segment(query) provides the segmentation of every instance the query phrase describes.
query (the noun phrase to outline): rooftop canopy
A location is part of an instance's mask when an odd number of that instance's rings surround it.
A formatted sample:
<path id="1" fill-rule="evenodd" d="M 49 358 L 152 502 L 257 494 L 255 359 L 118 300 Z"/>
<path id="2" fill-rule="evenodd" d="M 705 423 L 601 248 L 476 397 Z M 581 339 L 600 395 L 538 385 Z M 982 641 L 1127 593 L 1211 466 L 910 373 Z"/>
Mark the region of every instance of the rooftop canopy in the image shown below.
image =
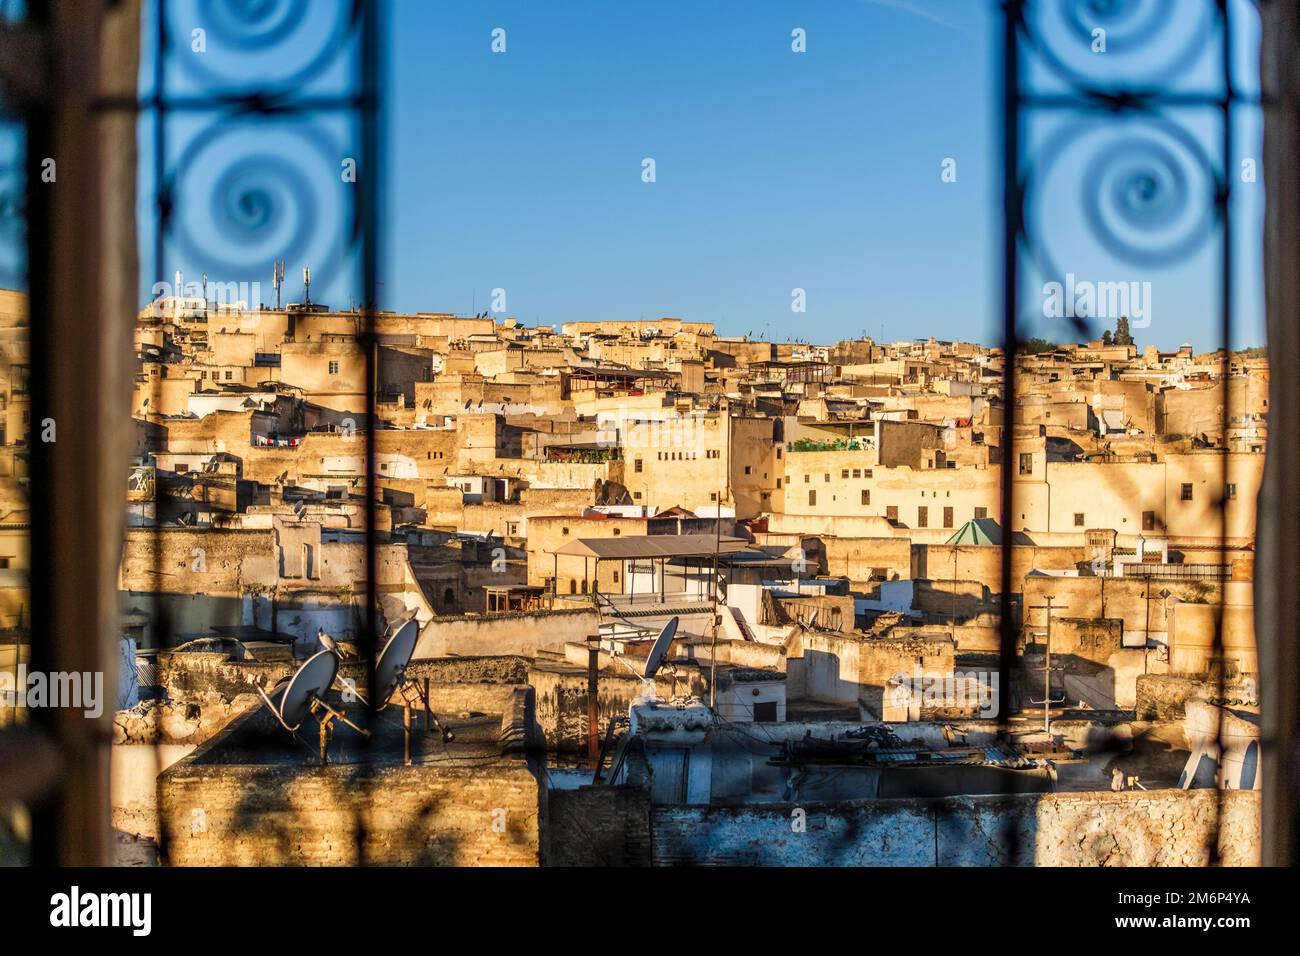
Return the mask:
<path id="1" fill-rule="evenodd" d="M 611 560 L 626 560 L 659 558 L 707 557 L 716 553 L 729 554 L 744 550 L 749 543 L 744 539 L 730 536 L 718 537 L 712 534 L 692 534 L 688 535 L 643 535 L 615 538 L 579 538 L 555 550 L 552 554 Z"/>
<path id="2" fill-rule="evenodd" d="M 945 542 L 949 545 L 964 545 L 997 546 L 1002 543 L 1002 532 L 996 521 L 988 517 L 971 519 Z"/>

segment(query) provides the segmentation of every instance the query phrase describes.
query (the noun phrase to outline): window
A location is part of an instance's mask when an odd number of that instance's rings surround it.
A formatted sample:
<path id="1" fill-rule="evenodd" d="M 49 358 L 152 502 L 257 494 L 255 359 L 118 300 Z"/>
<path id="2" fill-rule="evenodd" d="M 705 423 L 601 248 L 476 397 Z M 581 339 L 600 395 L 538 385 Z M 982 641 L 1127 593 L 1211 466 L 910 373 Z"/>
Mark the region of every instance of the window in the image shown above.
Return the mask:
<path id="1" fill-rule="evenodd" d="M 1181 483 L 1181 501 L 1193 501 L 1193 483 Z"/>
<path id="2" fill-rule="evenodd" d="M 777 447 L 776 452 L 776 456 L 777 460 L 781 460 L 782 456 L 782 449 L 779 447 Z"/>
<path id="3" fill-rule="evenodd" d="M 782 480 L 779 476 L 776 480 L 776 487 L 779 491 L 782 487 Z"/>
<path id="4" fill-rule="evenodd" d="M 853 469 L 852 477 L 856 479 L 861 477 L 861 469 Z"/>
<path id="5" fill-rule="evenodd" d="M 829 473 L 824 473 L 824 481 L 825 483 L 829 483 L 831 479 L 831 477 Z"/>
<path id="6" fill-rule="evenodd" d="M 1234 483 L 1227 483 L 1225 486 L 1225 500 L 1235 500 L 1237 497 L 1237 485 Z"/>
<path id="7" fill-rule="evenodd" d="M 954 509 L 949 506 L 943 508 L 943 528 L 952 528 L 954 523 Z"/>
<path id="8" fill-rule="evenodd" d="M 618 584 L 620 579 L 619 572 L 617 569 L 613 569 L 612 580 L 614 584 Z"/>
<path id="9" fill-rule="evenodd" d="M 752 475 L 752 467 L 747 464 L 744 468 L 744 475 Z"/>
<path id="10" fill-rule="evenodd" d="M 1083 527 L 1085 524 L 1085 513 L 1074 513 L 1073 518 L 1073 523 L 1075 527 Z"/>
<path id="11" fill-rule="evenodd" d="M 808 503 L 811 507 L 816 505 L 816 490 L 809 490 L 808 495 Z"/>
<path id="12" fill-rule="evenodd" d="M 886 511 L 886 516 L 889 521 L 893 522 L 897 522 L 898 518 L 898 510 L 897 506 L 887 506 Z"/>
<path id="13" fill-rule="evenodd" d="M 1021 452 L 1019 456 L 1019 475 L 1033 475 L 1033 454 Z"/>
<path id="14" fill-rule="evenodd" d="M 562 535 L 564 536 L 568 536 L 571 530 L 567 527 L 563 527 L 562 530 Z"/>
<path id="15" fill-rule="evenodd" d="M 1145 531 L 1155 531 L 1155 511 L 1144 511 L 1142 514 L 1142 529 Z"/>
<path id="16" fill-rule="evenodd" d="M 928 506 L 919 506 L 917 513 L 917 523 L 919 528 L 924 528 L 928 527 Z"/>
<path id="17" fill-rule="evenodd" d="M 774 722 L 778 720 L 777 711 L 777 701 L 767 701 L 765 702 L 756 702 L 753 706 L 753 714 L 755 722 Z"/>
<path id="18" fill-rule="evenodd" d="M 638 457 L 634 460 L 634 473 L 643 473 L 643 462 L 642 458 Z"/>
<path id="19" fill-rule="evenodd" d="M 849 479 L 849 469 L 843 469 L 841 473 L 841 479 Z"/>
<path id="20" fill-rule="evenodd" d="M 861 492 L 861 504 L 864 506 L 870 506 L 870 489 L 863 489 Z"/>
<path id="21" fill-rule="evenodd" d="M 339 372 L 339 363 L 332 360 L 328 362 L 328 374 L 333 375 L 337 375 Z"/>
<path id="22" fill-rule="evenodd" d="M 988 509 L 985 507 L 976 507 L 974 510 L 974 517 L 977 519 L 983 519 L 988 517 Z"/>
<path id="23" fill-rule="evenodd" d="M 803 479 L 804 477 L 804 483 L 806 484 L 810 482 L 810 475 L 808 474 L 804 474 Z"/>

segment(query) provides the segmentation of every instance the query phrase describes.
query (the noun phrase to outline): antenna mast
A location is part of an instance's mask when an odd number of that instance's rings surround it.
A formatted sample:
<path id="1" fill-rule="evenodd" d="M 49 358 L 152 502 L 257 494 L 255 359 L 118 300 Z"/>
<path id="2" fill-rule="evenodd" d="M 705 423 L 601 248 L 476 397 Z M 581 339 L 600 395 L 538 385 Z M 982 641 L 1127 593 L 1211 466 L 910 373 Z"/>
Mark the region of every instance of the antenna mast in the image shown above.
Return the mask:
<path id="1" fill-rule="evenodd" d="M 276 259 L 273 265 L 273 287 L 275 291 L 275 308 L 278 312 L 281 308 L 281 290 L 284 278 L 284 264 L 283 260 Z"/>

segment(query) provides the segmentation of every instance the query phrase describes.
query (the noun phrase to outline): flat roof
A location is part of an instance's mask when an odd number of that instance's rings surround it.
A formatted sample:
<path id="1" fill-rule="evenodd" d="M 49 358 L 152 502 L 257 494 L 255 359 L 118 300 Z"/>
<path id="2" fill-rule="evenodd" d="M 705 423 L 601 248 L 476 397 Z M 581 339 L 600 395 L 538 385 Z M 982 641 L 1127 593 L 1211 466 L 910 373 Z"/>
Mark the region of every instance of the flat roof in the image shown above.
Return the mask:
<path id="1" fill-rule="evenodd" d="M 645 558 L 702 557 L 717 553 L 730 554 L 744 550 L 749 543 L 744 539 L 730 536 L 716 536 L 712 534 L 694 534 L 690 535 L 651 535 L 610 538 L 579 538 L 551 552 L 556 555 L 577 556 L 601 559 L 621 560 Z"/>

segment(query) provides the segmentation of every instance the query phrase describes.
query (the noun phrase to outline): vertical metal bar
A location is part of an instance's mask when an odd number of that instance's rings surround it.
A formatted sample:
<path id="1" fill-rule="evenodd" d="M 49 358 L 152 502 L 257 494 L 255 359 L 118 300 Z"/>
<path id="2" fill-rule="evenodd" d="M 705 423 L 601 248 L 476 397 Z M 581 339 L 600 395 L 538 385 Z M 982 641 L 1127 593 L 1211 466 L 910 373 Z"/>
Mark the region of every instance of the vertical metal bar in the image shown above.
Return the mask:
<path id="1" fill-rule="evenodd" d="M 1013 469 L 1016 465 L 1014 434 L 1016 395 L 1016 356 L 1018 340 L 1018 246 L 1022 208 L 1019 174 L 1020 127 L 1020 97 L 1019 27 L 1022 15 L 1022 0 L 1003 0 L 1002 45 L 1003 63 L 1002 90 L 1003 208 L 1003 243 L 1002 336 L 1004 360 L 1003 373 L 1003 423 L 1000 509 L 1002 526 L 999 614 L 1000 626 L 998 719 L 1001 733 L 1007 732 L 1016 649 L 1016 636 L 1012 590 L 1012 555 L 1014 500 Z M 1003 839 L 1008 849 L 1008 862 L 1015 862 L 1018 856 L 1018 830 L 1013 812 L 1008 811 L 1005 818 Z"/>
<path id="2" fill-rule="evenodd" d="M 588 637 L 588 675 L 587 688 L 588 736 L 588 754 L 594 759 L 599 755 L 598 708 L 599 657 L 600 650 L 599 635 Z"/>
<path id="3" fill-rule="evenodd" d="M 165 237 L 169 226 L 174 198 L 166 181 L 166 138 L 167 102 L 165 94 L 165 65 L 169 40 L 163 0 L 153 0 L 155 43 L 153 70 L 153 148 L 152 153 L 155 217 L 153 243 L 153 279 L 155 286 L 163 281 L 165 262 Z M 152 539 L 155 592 L 149 599 L 152 603 L 155 642 L 159 650 L 170 631 L 166 602 L 162 592 L 164 555 L 162 529 L 159 520 L 159 486 L 155 470 Z M 160 805 L 157 809 L 159 862 L 164 864 L 168 861 L 171 838 L 170 818 Z M 153 741 L 158 758 L 157 765 L 161 769 L 162 720 L 156 721 Z M 180 295 L 183 290 L 173 289 L 173 295 Z"/>
<path id="4" fill-rule="evenodd" d="M 367 740 L 367 772 L 373 770 L 375 736 L 379 730 L 376 709 L 379 704 L 375 676 L 375 667 L 378 648 L 377 616 L 378 594 L 376 575 L 376 391 L 378 384 L 376 322 L 378 271 L 378 205 L 381 195 L 380 184 L 379 139 L 380 15 L 377 0 L 363 0 L 360 6 L 360 106 L 362 173 L 358 178 L 358 223 L 360 228 L 364 326 L 361 338 L 364 350 L 366 427 L 365 436 L 365 604 L 361 645 L 366 656 L 369 680 L 367 725 L 372 731 Z M 365 807 L 358 807 L 357 858 L 360 865 L 366 864 Z M 373 790 L 367 778 L 363 799 L 367 804 L 373 800 Z"/>
<path id="5" fill-rule="evenodd" d="M 1220 373 L 1222 393 L 1221 424 L 1220 530 L 1219 550 L 1220 561 L 1226 565 L 1220 589 L 1218 614 L 1215 620 L 1212 657 L 1217 671 L 1216 741 L 1219 755 L 1218 764 L 1221 773 L 1224 765 L 1223 732 L 1223 712 L 1226 677 L 1226 661 L 1224 633 L 1229 585 L 1231 581 L 1228 541 L 1229 526 L 1227 489 L 1230 476 L 1231 450 L 1229 431 L 1231 420 L 1231 377 L 1233 266 L 1233 234 L 1231 222 L 1232 172 L 1234 139 L 1232 130 L 1234 90 L 1232 74 L 1232 36 L 1228 0 L 1217 0 L 1218 17 L 1220 22 L 1223 93 L 1221 102 L 1222 140 L 1222 181 L 1216 197 L 1222 219 L 1221 268 L 1220 290 L 1222 357 Z M 1216 811 L 1209 838 L 1209 864 L 1216 865 L 1219 861 L 1219 846 L 1223 809 L 1223 795 L 1216 779 Z"/>

